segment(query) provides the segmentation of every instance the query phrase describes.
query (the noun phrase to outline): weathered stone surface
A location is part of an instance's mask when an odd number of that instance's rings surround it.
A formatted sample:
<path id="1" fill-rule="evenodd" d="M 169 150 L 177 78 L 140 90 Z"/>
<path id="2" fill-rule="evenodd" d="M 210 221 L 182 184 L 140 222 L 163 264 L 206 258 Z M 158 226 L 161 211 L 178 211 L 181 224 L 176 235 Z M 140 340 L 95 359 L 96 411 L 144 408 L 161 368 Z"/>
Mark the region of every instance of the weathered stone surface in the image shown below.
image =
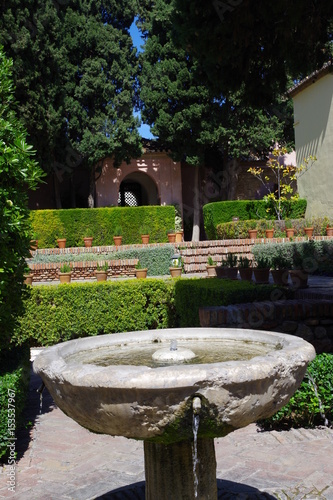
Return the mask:
<path id="1" fill-rule="evenodd" d="M 125 333 L 79 339 L 57 345 L 47 349 L 37 357 L 34 363 L 34 370 L 40 374 L 58 406 L 68 415 L 84 427 L 96 432 L 162 442 L 174 442 L 192 438 L 190 419 L 192 414 L 191 403 L 194 396 L 199 396 L 202 401 L 202 413 L 198 437 L 224 436 L 233 429 L 243 427 L 261 418 L 268 417 L 285 404 L 301 383 L 308 363 L 315 355 L 313 347 L 297 337 L 265 331 L 207 328 L 188 328 Z M 160 347 L 174 339 L 185 344 L 187 339 L 205 340 L 208 346 L 212 340 L 220 339 L 227 342 L 236 338 L 248 344 L 267 344 L 269 353 L 244 361 L 232 361 L 220 363 L 175 365 L 153 368 L 146 366 L 101 366 L 79 363 L 74 357 L 79 353 L 107 347 L 113 352 L 122 345 L 132 346 L 134 357 L 136 347 L 141 343 L 156 343 L 156 347 Z"/>

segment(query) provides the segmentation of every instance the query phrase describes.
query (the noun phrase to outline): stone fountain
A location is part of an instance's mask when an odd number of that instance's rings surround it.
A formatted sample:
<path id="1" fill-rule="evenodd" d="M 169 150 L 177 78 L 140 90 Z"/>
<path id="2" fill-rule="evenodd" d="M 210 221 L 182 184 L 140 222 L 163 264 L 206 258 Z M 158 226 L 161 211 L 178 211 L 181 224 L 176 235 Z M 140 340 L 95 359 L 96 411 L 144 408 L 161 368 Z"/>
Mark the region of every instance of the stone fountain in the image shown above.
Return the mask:
<path id="1" fill-rule="evenodd" d="M 222 437 L 236 429 L 270 416 L 287 403 L 302 381 L 308 364 L 316 356 L 313 347 L 302 339 L 288 335 L 262 331 L 212 328 L 190 328 L 143 331 L 90 337 L 58 344 L 45 350 L 34 360 L 34 371 L 40 375 L 59 408 L 82 426 L 93 432 L 144 440 L 146 488 L 146 500 L 217 499 L 217 491 L 214 437 Z M 193 467 L 193 447 L 197 458 Z M 193 422 L 197 423 L 193 435 Z"/>

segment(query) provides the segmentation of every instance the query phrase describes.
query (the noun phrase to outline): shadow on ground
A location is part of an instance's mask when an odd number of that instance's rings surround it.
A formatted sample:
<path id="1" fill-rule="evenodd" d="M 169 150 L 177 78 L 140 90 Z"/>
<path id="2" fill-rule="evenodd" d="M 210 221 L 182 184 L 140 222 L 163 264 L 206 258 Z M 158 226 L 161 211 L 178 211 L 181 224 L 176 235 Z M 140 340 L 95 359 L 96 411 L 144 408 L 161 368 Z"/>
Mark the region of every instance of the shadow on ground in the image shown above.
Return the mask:
<path id="1" fill-rule="evenodd" d="M 33 372 L 31 364 L 30 376 L 29 391 L 25 408 L 23 412 L 23 423 L 20 429 L 16 432 L 17 442 L 16 450 L 17 454 L 17 460 L 23 457 L 24 454 L 27 449 L 32 438 L 33 427 L 40 414 L 41 415 L 50 412 L 55 406 L 54 402 L 47 389 L 45 388 L 42 393 L 42 406 L 40 395 L 37 391 L 40 387 L 42 383 L 41 378 Z"/>
<path id="2" fill-rule="evenodd" d="M 260 492 L 259 490 L 248 485 L 225 480 L 217 479 L 218 495 L 218 500 L 273 500 L 277 500 L 276 497 L 264 492 Z M 138 482 L 109 492 L 95 498 L 95 500 L 145 500 L 145 482 Z"/>

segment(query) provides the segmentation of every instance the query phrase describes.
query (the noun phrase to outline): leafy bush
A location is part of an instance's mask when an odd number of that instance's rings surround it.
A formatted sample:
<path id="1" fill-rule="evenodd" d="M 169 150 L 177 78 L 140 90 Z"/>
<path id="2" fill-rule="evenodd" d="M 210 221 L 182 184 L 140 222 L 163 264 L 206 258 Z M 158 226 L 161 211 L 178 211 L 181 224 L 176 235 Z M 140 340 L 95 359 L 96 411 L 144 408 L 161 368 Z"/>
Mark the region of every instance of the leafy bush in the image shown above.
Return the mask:
<path id="1" fill-rule="evenodd" d="M 27 345 L 20 347 L 16 347 L 11 350 L 2 361 L 0 368 L 0 458 L 5 458 L 9 452 L 8 444 L 13 436 L 10 432 L 16 430 L 20 426 L 29 383 L 30 367 L 29 363 L 30 351 Z M 15 420 L 14 427 L 11 427 L 12 422 L 8 422 L 8 418 Z"/>
<path id="2" fill-rule="evenodd" d="M 257 301 L 269 300 L 276 291 L 277 287 L 269 285 L 257 285 L 245 281 L 221 280 L 217 278 L 205 279 L 200 279 L 194 278 L 192 279 L 180 280 L 175 283 L 175 308 L 177 316 L 177 324 L 182 327 L 200 326 L 199 317 L 199 308 L 205 306 L 215 306 L 235 304 Z M 283 293 L 291 293 L 283 291 Z"/>
<path id="3" fill-rule="evenodd" d="M 267 428 L 296 427 L 313 427 L 317 425 L 323 425 L 326 419 L 328 424 L 332 424 L 333 420 L 333 354 L 324 353 L 317 356 L 309 365 L 305 376 L 300 387 L 285 406 L 270 418 L 259 422 L 262 427 Z"/>
<path id="4" fill-rule="evenodd" d="M 252 250 L 255 260 L 263 258 L 268 260 L 269 267 L 276 268 L 276 267 L 292 269 L 302 269 L 310 273 L 320 274 L 321 273 L 333 273 L 333 241 L 329 240 L 323 241 L 317 241 L 311 240 L 302 242 L 287 242 L 282 244 L 274 243 L 261 244 L 253 246 Z"/>
<path id="5" fill-rule="evenodd" d="M 267 212 L 269 206 L 262 200 L 238 200 L 234 201 L 224 201 L 211 203 L 207 204 L 203 207 L 204 225 L 207 238 L 212 240 L 219 239 L 216 233 L 216 228 L 218 224 L 231 222 L 233 217 L 238 217 L 240 221 L 267 219 L 275 219 L 274 214 Z M 306 209 L 306 200 L 300 199 L 291 203 L 288 199 L 285 203 L 284 213 L 286 218 L 294 219 L 304 217 Z"/>
<path id="6" fill-rule="evenodd" d="M 169 270 L 171 258 L 175 251 L 174 246 L 167 244 L 166 245 L 154 247 L 141 247 L 126 249 L 115 250 L 107 253 L 97 253 L 63 254 L 48 254 L 36 253 L 32 259 L 29 259 L 29 263 L 35 264 L 46 263 L 53 263 L 84 262 L 126 259 L 139 259 L 144 268 L 148 268 L 148 276 L 160 276 L 169 274 Z"/>
<path id="7" fill-rule="evenodd" d="M 150 226 L 150 242 L 167 242 L 165 228 L 175 226 L 175 208 L 171 206 L 144 206 L 140 207 L 111 207 L 91 209 L 39 210 L 30 212 L 31 222 L 40 248 L 51 248 L 55 246 L 57 238 L 67 238 L 66 247 L 84 246 L 83 237 L 92 236 L 94 246 L 114 245 L 113 238 L 115 228 L 120 226 L 123 238 L 122 243 L 127 244 L 141 243 L 140 227 L 145 224 Z"/>
<path id="8" fill-rule="evenodd" d="M 173 297 L 173 286 L 170 280 L 129 280 L 122 282 L 106 282 L 74 283 L 65 287 L 59 286 L 44 286 L 32 287 L 31 295 L 25 303 L 25 313 L 20 318 L 19 325 L 15 332 L 15 339 L 18 343 L 28 341 L 30 345 L 41 346 L 52 345 L 59 342 L 81 337 L 120 332 L 170 327 L 174 326 Z"/>

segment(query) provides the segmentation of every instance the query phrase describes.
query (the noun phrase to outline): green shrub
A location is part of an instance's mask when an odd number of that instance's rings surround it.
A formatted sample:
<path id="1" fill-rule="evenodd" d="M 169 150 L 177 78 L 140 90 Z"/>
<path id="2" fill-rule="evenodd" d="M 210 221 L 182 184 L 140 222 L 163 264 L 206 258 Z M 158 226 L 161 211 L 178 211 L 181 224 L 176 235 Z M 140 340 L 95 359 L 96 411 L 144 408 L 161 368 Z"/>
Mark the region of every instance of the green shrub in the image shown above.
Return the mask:
<path id="1" fill-rule="evenodd" d="M 123 282 L 104 282 L 74 283 L 65 287 L 59 286 L 44 286 L 32 287 L 31 295 L 25 304 L 25 314 L 19 318 L 19 325 L 15 332 L 14 338 L 18 343 L 28 341 L 30 345 L 41 346 L 52 345 L 59 342 L 81 337 L 118 332 L 170 327 L 174 326 L 173 299 L 173 286 L 170 280 L 127 280 Z"/>
<path id="2" fill-rule="evenodd" d="M 204 225 L 207 238 L 212 240 L 219 239 L 216 233 L 216 228 L 218 224 L 231 222 L 233 217 L 238 217 L 240 221 L 267 219 L 275 219 L 274 213 L 266 212 L 269 208 L 267 204 L 262 200 L 238 200 L 234 201 L 225 201 L 210 203 L 203 207 Z M 286 218 L 294 219 L 304 217 L 306 208 L 306 200 L 301 199 L 292 202 L 290 201 L 285 202 L 284 214 Z"/>
<path id="3" fill-rule="evenodd" d="M 332 425 L 333 417 L 333 354 L 324 353 L 317 356 L 309 365 L 305 376 L 300 387 L 285 406 L 270 418 L 259 422 L 259 425 L 265 428 L 298 427 L 313 427 L 317 425 L 323 425 L 325 422 L 325 417 Z"/>
<path id="4" fill-rule="evenodd" d="M 333 273 L 333 241 L 329 240 L 323 241 L 317 241 L 311 240 L 309 241 L 300 242 L 272 243 L 254 245 L 252 250 L 255 260 L 263 258 L 268 260 L 269 267 L 273 268 L 277 267 L 276 262 L 279 262 L 279 267 L 283 267 L 291 269 L 303 269 L 308 272 L 314 274 Z"/>
<path id="5" fill-rule="evenodd" d="M 22 421 L 22 415 L 27 395 L 29 383 L 30 365 L 29 363 L 30 351 L 27 345 L 19 347 L 14 347 L 9 351 L 6 352 L 6 357 L 1 358 L 0 371 L 0 458 L 3 459 L 9 454 L 9 449 L 7 445 L 11 442 L 16 442 L 9 440 L 14 437 L 12 433 L 19 428 Z M 8 419 L 13 419 L 14 422 L 8 421 Z"/>
<path id="6" fill-rule="evenodd" d="M 122 244 L 128 244 L 141 243 L 140 227 L 145 224 L 150 226 L 150 242 L 167 242 L 165 229 L 174 226 L 175 220 L 175 208 L 171 206 L 144 206 L 140 207 L 111 207 L 91 209 L 38 210 L 30 212 L 31 223 L 38 242 L 39 248 L 51 248 L 55 246 L 57 238 L 66 238 L 66 247 L 84 246 L 83 237 L 92 236 L 94 246 L 113 245 L 113 235 L 116 227 L 121 227 L 123 239 Z"/>
<path id="7" fill-rule="evenodd" d="M 174 246 L 167 244 L 162 246 L 150 247 L 140 247 L 121 250 L 114 249 L 114 251 L 103 254 L 92 253 L 68 254 L 48 254 L 36 253 L 33 258 L 28 261 L 32 264 L 51 263 L 86 262 L 125 259 L 139 259 L 144 268 L 148 268 L 148 276 L 160 276 L 169 274 L 169 270 L 171 258 L 175 251 Z"/>
<path id="8" fill-rule="evenodd" d="M 257 301 L 268 300 L 272 298 L 272 294 L 276 293 L 277 287 L 269 285 L 256 285 L 252 283 L 243 281 L 221 280 L 217 278 L 205 279 L 194 279 L 178 280 L 175 284 L 175 308 L 177 316 L 177 323 L 182 327 L 200 326 L 199 317 L 199 308 L 205 306 L 215 306 L 235 304 Z M 288 292 L 283 291 L 284 296 Z"/>

